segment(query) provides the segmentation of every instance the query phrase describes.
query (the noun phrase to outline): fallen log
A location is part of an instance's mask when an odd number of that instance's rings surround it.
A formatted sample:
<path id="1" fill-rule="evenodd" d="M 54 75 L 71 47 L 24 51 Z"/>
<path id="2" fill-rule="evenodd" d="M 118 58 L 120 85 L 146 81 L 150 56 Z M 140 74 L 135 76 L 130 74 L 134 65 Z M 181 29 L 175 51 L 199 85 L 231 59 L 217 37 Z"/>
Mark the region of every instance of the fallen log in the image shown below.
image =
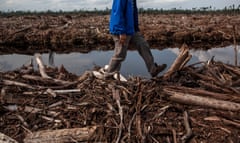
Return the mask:
<path id="1" fill-rule="evenodd" d="M 219 100 L 211 98 L 196 96 L 197 95 L 185 94 L 183 93 L 170 91 L 166 89 L 163 89 L 163 90 L 167 95 L 171 95 L 169 96 L 169 100 L 176 102 L 185 104 L 190 105 L 194 105 L 201 106 L 206 108 L 210 108 L 222 110 L 235 111 L 240 111 L 240 104 L 233 102 L 221 100 Z"/>
<path id="2" fill-rule="evenodd" d="M 164 79 L 168 79 L 173 73 L 183 68 L 191 58 L 192 57 L 189 53 L 189 49 L 187 45 L 185 44 L 183 44 L 180 50 L 180 52 L 178 56 L 172 65 L 169 69 L 163 76 Z"/>
<path id="3" fill-rule="evenodd" d="M 179 92 L 186 93 L 190 94 L 197 95 L 205 97 L 211 97 L 217 99 L 231 101 L 235 102 L 240 103 L 240 99 L 239 99 L 237 94 L 231 94 L 221 93 L 213 92 L 201 89 L 195 88 L 195 89 L 187 87 L 181 86 L 165 86 L 164 88 L 169 90 Z"/>
<path id="4" fill-rule="evenodd" d="M 48 76 L 45 70 L 45 67 L 43 63 L 41 55 L 38 53 L 36 54 L 35 54 L 37 65 L 38 63 L 40 73 L 43 78 L 51 79 L 49 78 L 52 78 Z"/>
<path id="5" fill-rule="evenodd" d="M 47 78 L 47 79 L 42 77 L 30 75 L 24 75 L 21 77 L 25 79 L 37 81 L 50 84 L 56 84 L 60 85 L 71 84 L 75 84 L 76 82 L 65 81 L 57 79 L 51 79 Z"/>
<path id="6" fill-rule="evenodd" d="M 30 85 L 23 83 L 15 81 L 5 80 L 3 80 L 3 84 L 5 85 L 12 86 L 18 86 L 27 88 L 32 89 L 36 89 L 36 88 Z"/>
<path id="7" fill-rule="evenodd" d="M 228 89 L 221 86 L 219 86 L 211 82 L 208 82 L 201 80 L 198 82 L 202 85 L 201 86 L 206 88 L 207 89 L 211 89 L 213 91 L 218 92 L 222 93 L 220 92 L 232 94 L 233 92 L 233 91 Z"/>
<path id="8" fill-rule="evenodd" d="M 29 134 L 28 134 L 24 140 L 24 143 L 57 143 L 76 142 L 85 142 L 89 140 L 90 139 L 97 128 L 96 126 L 91 126 L 93 127 L 77 128 L 70 129 L 52 130 L 45 130 Z"/>
<path id="9" fill-rule="evenodd" d="M 0 133 L 0 142 L 3 143 L 19 143 L 17 141 L 4 134 Z"/>

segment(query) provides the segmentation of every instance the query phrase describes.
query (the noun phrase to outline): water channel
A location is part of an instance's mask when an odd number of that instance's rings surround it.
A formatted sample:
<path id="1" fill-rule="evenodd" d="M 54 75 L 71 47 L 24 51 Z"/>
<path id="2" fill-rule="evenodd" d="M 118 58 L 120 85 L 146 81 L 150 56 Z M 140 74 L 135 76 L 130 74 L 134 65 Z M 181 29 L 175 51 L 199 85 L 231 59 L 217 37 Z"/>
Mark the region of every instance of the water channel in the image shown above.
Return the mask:
<path id="1" fill-rule="evenodd" d="M 76 52 L 68 53 L 54 53 L 54 52 L 42 54 L 43 61 L 45 65 L 58 67 L 63 65 L 68 71 L 78 75 L 82 74 L 85 70 L 90 70 L 96 65 L 103 67 L 104 65 L 108 64 L 109 60 L 114 52 L 112 51 L 92 51 L 88 53 L 80 53 Z M 199 50 L 191 50 L 192 58 L 187 64 L 192 64 L 201 61 L 206 61 L 210 59 L 214 56 L 215 61 L 221 61 L 224 63 L 228 63 L 234 65 L 240 61 L 240 51 L 232 46 L 230 46 L 223 48 L 213 48 L 209 50 L 205 51 Z M 127 77 L 130 76 L 137 76 L 146 77 L 146 78 L 150 77 L 145 66 L 144 62 L 140 56 L 137 51 L 128 51 L 127 57 L 125 61 L 123 62 L 122 67 L 120 73 Z M 0 55 L 0 71 L 4 72 L 14 70 L 20 67 L 28 62 L 32 59 L 34 59 L 34 55 L 8 54 L 10 55 Z M 177 56 L 179 52 L 179 48 L 170 48 L 162 50 L 153 49 L 151 50 L 153 54 L 155 61 L 160 64 L 165 63 L 169 66 L 173 63 Z"/>

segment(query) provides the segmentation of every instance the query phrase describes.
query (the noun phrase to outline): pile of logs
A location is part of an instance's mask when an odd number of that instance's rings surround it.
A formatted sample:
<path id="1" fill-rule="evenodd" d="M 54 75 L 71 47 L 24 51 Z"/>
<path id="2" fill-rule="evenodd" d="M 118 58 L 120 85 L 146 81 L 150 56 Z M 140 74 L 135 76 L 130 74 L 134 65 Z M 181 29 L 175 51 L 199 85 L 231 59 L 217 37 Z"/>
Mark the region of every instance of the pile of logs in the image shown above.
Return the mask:
<path id="1" fill-rule="evenodd" d="M 178 102 L 182 102 L 187 104 L 191 104 L 202 105 L 206 107 L 210 107 L 218 109 L 236 111 L 240 111 L 240 105 L 233 102 L 223 101 L 222 100 L 227 100 L 232 101 L 239 102 L 240 88 L 240 82 L 239 78 L 240 74 L 240 70 L 239 67 L 230 66 L 221 62 L 215 62 L 213 58 L 205 63 L 198 63 L 204 65 L 202 66 L 196 67 L 197 64 L 194 64 L 195 67 L 192 66 L 184 67 L 191 58 L 189 51 L 188 46 L 184 44 L 181 49 L 180 53 L 168 72 L 164 74 L 163 79 L 167 80 L 170 78 L 174 79 L 175 84 L 179 83 L 176 88 L 176 85 L 172 86 L 164 86 L 164 92 L 169 94 L 171 99 Z M 212 97 L 217 98 L 213 99 L 201 97 L 198 95 L 203 95 L 207 97 Z M 221 100 L 216 100 L 216 99 L 220 99 Z M 194 87 L 196 88 L 189 88 Z M 175 81 L 180 80 L 181 81 Z"/>
<path id="2" fill-rule="evenodd" d="M 192 65 L 186 65 L 191 56 L 187 46 L 183 45 L 179 55 L 173 64 L 163 76 L 150 79 L 145 79 L 138 77 L 130 77 L 125 81 L 95 78 L 93 71 L 86 71 L 83 75 L 79 76 L 70 73 L 63 67 L 56 68 L 46 67 L 42 61 L 41 55 L 36 54 L 36 61 L 38 65 L 38 70 L 34 69 L 32 63 L 14 71 L 4 73 L 0 72 L 0 84 L 1 90 L 0 103 L 0 142 L 14 143 L 19 142 L 31 143 L 44 142 L 54 143 L 73 142 L 145 142 L 188 143 L 213 142 L 217 143 L 224 142 L 234 143 L 240 141 L 239 131 L 240 127 L 240 93 L 240 67 L 230 65 L 214 61 L 214 58 L 209 61 L 197 63 Z"/>

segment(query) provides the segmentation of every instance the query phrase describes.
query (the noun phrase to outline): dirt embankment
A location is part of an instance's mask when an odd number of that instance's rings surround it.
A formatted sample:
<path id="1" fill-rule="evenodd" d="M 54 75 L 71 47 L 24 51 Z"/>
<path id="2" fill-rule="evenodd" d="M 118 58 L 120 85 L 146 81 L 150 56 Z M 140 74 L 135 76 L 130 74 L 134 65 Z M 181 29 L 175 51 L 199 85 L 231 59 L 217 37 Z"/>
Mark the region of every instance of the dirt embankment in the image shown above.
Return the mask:
<path id="1" fill-rule="evenodd" d="M 30 50 L 35 50 L 41 47 L 49 47 L 57 49 L 57 48 L 72 47 L 88 50 L 95 49 L 113 49 L 113 42 L 109 33 L 108 27 L 109 21 L 109 15 L 26 15 L 24 16 L 16 16 L 0 17 L 0 45 L 16 46 L 20 47 L 21 46 Z M 240 16 L 238 15 L 196 15 L 185 15 L 181 14 L 175 15 L 168 15 L 164 14 L 154 15 L 149 14 L 145 15 L 140 15 L 140 28 L 145 37 L 149 42 L 152 47 L 159 47 L 180 45 L 184 42 L 194 47 L 209 48 L 209 45 L 228 45 L 234 43 L 234 38 L 238 43 L 240 40 Z"/>

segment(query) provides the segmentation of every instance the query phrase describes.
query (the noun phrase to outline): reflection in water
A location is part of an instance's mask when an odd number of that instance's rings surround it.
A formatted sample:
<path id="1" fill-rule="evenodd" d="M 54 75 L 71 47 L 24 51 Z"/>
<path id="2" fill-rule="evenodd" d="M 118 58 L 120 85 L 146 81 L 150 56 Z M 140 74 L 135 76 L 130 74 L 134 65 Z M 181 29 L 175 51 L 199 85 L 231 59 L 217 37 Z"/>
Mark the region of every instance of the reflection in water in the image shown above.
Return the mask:
<path id="1" fill-rule="evenodd" d="M 235 54 L 235 66 L 239 65 L 238 64 L 238 50 L 239 52 L 238 47 L 237 45 L 234 46 Z"/>
<path id="2" fill-rule="evenodd" d="M 55 66 L 54 59 L 54 55 L 56 54 L 52 51 L 50 51 L 49 54 L 49 65 L 51 66 Z"/>
<path id="3" fill-rule="evenodd" d="M 214 48 L 207 51 L 193 51 L 190 53 L 194 54 L 192 55 L 198 58 L 198 61 L 206 61 L 210 59 L 214 56 L 216 61 L 221 61 L 225 63 L 234 65 L 238 65 L 240 64 L 235 62 L 238 61 L 239 61 L 239 56 L 236 56 L 240 54 L 240 51 L 238 50 L 234 50 L 236 49 L 232 46 L 228 46 L 230 47 L 222 48 Z"/>
<path id="4" fill-rule="evenodd" d="M 102 67 L 108 63 L 114 51 L 93 51 L 89 53 L 79 53 L 59 54 L 52 52 L 44 54 L 42 56 L 43 61 L 46 65 L 59 67 L 62 65 L 70 72 L 80 75 L 87 70 L 91 70 L 95 65 L 102 66 Z M 209 51 L 191 50 L 190 52 L 193 56 L 191 60 L 190 60 L 188 64 L 192 64 L 201 61 L 206 61 L 210 59 L 214 56 L 216 61 L 221 61 L 225 63 L 233 64 L 238 63 L 239 59 L 239 51 L 232 46 L 224 48 L 216 48 L 208 50 Z M 126 59 L 122 64 L 121 73 L 127 77 L 131 75 L 134 76 L 139 76 L 150 77 L 145 66 L 144 62 L 137 52 L 138 51 L 128 51 Z M 20 67 L 32 59 L 34 59 L 34 56 L 14 54 L 12 55 L 0 55 L 0 70 L 2 71 L 13 70 Z M 153 55 L 156 62 L 160 64 L 166 63 L 169 67 L 174 61 L 179 52 L 178 48 L 172 48 L 170 49 L 165 49 L 161 51 L 157 50 L 152 50 Z M 36 65 L 35 60 L 33 60 L 35 65 Z M 166 69 L 163 73 L 167 70 Z"/>

